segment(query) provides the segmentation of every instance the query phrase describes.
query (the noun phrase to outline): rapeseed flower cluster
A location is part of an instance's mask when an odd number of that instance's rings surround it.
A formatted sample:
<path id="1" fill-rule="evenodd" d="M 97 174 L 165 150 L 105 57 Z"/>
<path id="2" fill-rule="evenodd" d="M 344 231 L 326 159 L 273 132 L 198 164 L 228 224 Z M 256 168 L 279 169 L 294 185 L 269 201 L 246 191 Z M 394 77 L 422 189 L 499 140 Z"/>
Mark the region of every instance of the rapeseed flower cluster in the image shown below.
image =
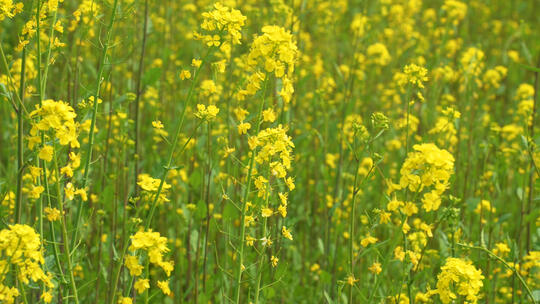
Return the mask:
<path id="1" fill-rule="evenodd" d="M 241 31 L 247 18 L 238 10 L 225 6 L 219 2 L 214 4 L 214 9 L 208 12 L 202 13 L 203 20 L 201 27 L 205 32 L 205 34 L 195 34 L 196 38 L 201 39 L 208 46 L 214 46 L 218 47 L 223 45 L 223 43 L 240 44 L 242 36 Z"/>
<path id="2" fill-rule="evenodd" d="M 229 301 L 233 303 L 316 302 L 380 303 L 535 303 L 540 284 L 538 213 L 540 139 L 537 83 L 539 27 L 532 1 L 394 0 L 241 1 L 59 0 L 0 0 L 0 226 L 0 302 L 139 303 L 204 303 Z"/>
<path id="3" fill-rule="evenodd" d="M 247 94 L 253 95 L 261 88 L 261 84 L 265 79 L 265 73 L 269 74 L 273 73 L 277 78 L 281 79 L 281 89 L 279 93 L 285 103 L 289 103 L 294 92 L 293 81 L 293 77 L 294 67 L 298 53 L 298 49 L 291 33 L 283 28 L 278 26 L 264 26 L 262 29 L 262 34 L 256 37 L 251 45 L 250 51 L 247 57 L 247 63 L 253 72 L 249 78 L 247 88 L 239 92 L 243 95 Z"/>
<path id="4" fill-rule="evenodd" d="M 440 297 L 441 301 L 446 304 L 451 303 L 459 296 L 463 297 L 469 303 L 477 303 L 481 297 L 480 290 L 483 285 L 482 281 L 484 278 L 481 271 L 475 268 L 470 261 L 468 261 L 458 258 L 448 258 L 445 263 L 441 268 L 441 272 L 437 276 L 436 292 Z"/>
<path id="5" fill-rule="evenodd" d="M 53 279 L 52 274 L 44 271 L 45 260 L 43 256 L 43 249 L 40 237 L 31 226 L 16 224 L 10 226 L 6 229 L 0 230 L 0 300 L 3 303 L 15 303 L 15 301 L 21 294 L 21 290 L 14 286 L 8 286 L 7 278 L 11 275 L 16 276 L 20 283 L 29 286 L 31 282 L 44 284 L 47 290 L 43 291 L 43 297 L 46 304 L 51 302 L 50 290 L 54 288 Z"/>
<path id="6" fill-rule="evenodd" d="M 146 259 L 147 262 L 146 267 L 150 264 L 160 267 L 166 274 L 169 277 L 174 268 L 174 264 L 170 261 L 164 260 L 164 255 L 171 250 L 167 247 L 167 238 L 161 236 L 158 232 L 154 232 L 151 230 L 146 231 L 140 231 L 130 237 L 131 243 L 129 249 L 132 253 L 132 255 L 126 255 L 124 262 L 129 271 L 130 275 L 134 277 L 138 277 L 135 283 L 134 287 L 137 293 L 141 294 L 150 287 L 150 282 L 147 271 L 146 278 L 141 277 L 145 268 L 145 267 L 138 262 L 142 259 Z M 156 284 L 162 291 L 166 295 L 170 294 L 169 284 L 168 281 L 158 281 Z"/>

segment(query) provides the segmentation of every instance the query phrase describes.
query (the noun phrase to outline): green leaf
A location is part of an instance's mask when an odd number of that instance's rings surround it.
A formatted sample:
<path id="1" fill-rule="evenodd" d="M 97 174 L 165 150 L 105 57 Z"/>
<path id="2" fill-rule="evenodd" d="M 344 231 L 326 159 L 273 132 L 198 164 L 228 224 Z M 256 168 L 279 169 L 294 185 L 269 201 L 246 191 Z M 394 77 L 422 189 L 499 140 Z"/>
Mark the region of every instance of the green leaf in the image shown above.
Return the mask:
<path id="1" fill-rule="evenodd" d="M 202 181 L 201 173 L 199 171 L 195 171 L 190 175 L 189 180 L 189 184 L 194 188 L 199 188 L 200 185 Z"/>
<path id="2" fill-rule="evenodd" d="M 197 204 L 195 212 L 195 214 L 194 214 L 196 218 L 201 219 L 207 216 L 207 208 L 206 203 L 202 200 L 200 200 Z"/>
<path id="3" fill-rule="evenodd" d="M 540 68 L 535 67 L 520 63 L 516 63 L 519 65 L 517 66 L 520 66 L 525 69 L 535 72 L 540 72 Z"/>
<path id="4" fill-rule="evenodd" d="M 274 297 L 276 293 L 274 289 L 270 286 L 271 287 L 267 287 L 263 289 L 263 291 L 265 298 L 269 299 Z"/>
<path id="5" fill-rule="evenodd" d="M 325 300 L 326 299 L 328 304 L 333 304 L 333 302 L 330 298 L 330 297 L 326 291 L 324 291 Z"/>

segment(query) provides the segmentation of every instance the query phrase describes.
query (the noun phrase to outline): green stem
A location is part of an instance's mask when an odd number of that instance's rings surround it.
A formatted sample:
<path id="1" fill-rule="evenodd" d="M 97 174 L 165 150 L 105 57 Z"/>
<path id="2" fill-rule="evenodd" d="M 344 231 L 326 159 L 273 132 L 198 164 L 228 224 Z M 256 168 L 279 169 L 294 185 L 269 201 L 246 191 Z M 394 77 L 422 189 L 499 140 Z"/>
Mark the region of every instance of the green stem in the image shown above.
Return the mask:
<path id="1" fill-rule="evenodd" d="M 92 157 L 92 152 L 94 141 L 94 133 L 98 108 L 98 102 L 102 80 L 103 71 L 104 71 L 107 54 L 110 44 L 112 34 L 112 30 L 116 15 L 116 11 L 118 0 L 114 0 L 113 8 L 111 18 L 107 30 L 105 43 L 103 46 L 100 65 L 97 77 L 97 82 L 95 90 L 93 108 L 91 118 L 91 123 L 89 133 L 89 138 L 86 152 L 86 156 L 84 170 L 84 174 L 82 182 L 82 188 L 85 189 L 88 181 L 90 165 Z M 80 228 L 83 208 L 83 201 L 79 199 L 79 204 L 77 212 L 75 228 L 73 235 L 73 242 L 72 246 L 73 248 L 77 245 L 78 232 Z"/>
<path id="2" fill-rule="evenodd" d="M 20 224 L 22 215 L 22 195 L 23 173 L 23 144 L 24 134 L 23 129 L 24 125 L 23 122 L 23 118 L 22 107 L 19 105 L 17 113 L 17 119 L 18 125 L 17 129 L 18 133 L 17 138 L 17 185 L 16 194 L 15 215 L 16 217 L 15 222 Z M 20 76 L 19 91 L 20 100 L 22 105 L 24 98 L 25 77 L 26 57 L 26 48 L 23 48 L 22 53 L 21 72 Z"/>
<path id="3" fill-rule="evenodd" d="M 235 303 L 240 304 L 241 279 L 242 275 L 243 255 L 244 250 L 245 228 L 245 218 L 247 209 L 246 204 L 249 195 L 254 164 L 255 154 L 255 150 L 251 152 L 251 156 L 249 161 L 249 165 L 248 172 L 245 189 L 242 202 L 242 211 L 240 225 L 241 226 L 239 255 L 239 262 L 237 267 L 236 278 L 236 282 Z M 264 107 L 265 101 L 265 97 L 267 89 L 268 83 L 268 75 L 265 76 L 264 85 L 261 101 L 257 116 L 256 129 L 256 134 L 258 134 L 260 130 L 260 126 L 262 117 L 262 111 Z"/>
<path id="4" fill-rule="evenodd" d="M 57 15 L 58 9 L 54 11 L 50 29 L 49 34 L 49 41 L 47 49 L 47 54 L 42 78 L 39 85 L 41 89 L 37 92 L 40 94 L 40 98 L 43 99 L 45 96 L 46 90 L 46 86 L 50 61 L 52 50 L 52 46 L 54 39 L 54 34 L 55 32 L 54 27 L 57 20 Z M 38 65 L 39 69 L 39 72 L 41 72 L 40 68 L 41 66 L 42 65 Z M 41 61 L 41 53 L 39 53 L 39 58 Z"/>
<path id="5" fill-rule="evenodd" d="M 144 7 L 144 18 L 143 33 L 141 50 L 136 88 L 135 109 L 135 116 L 134 121 L 135 127 L 134 164 L 134 196 L 138 196 L 137 178 L 139 170 L 139 162 L 140 154 L 139 150 L 140 120 L 139 116 L 140 108 L 140 96 L 142 92 L 142 77 L 144 65 L 145 48 L 146 44 L 147 36 L 148 12 L 148 0 L 145 0 Z"/>
<path id="6" fill-rule="evenodd" d="M 408 153 L 409 149 L 409 145 L 410 145 L 409 141 L 409 137 L 410 117 L 410 101 L 409 101 L 411 94 L 411 90 L 410 86 L 408 86 L 406 96 L 406 101 L 405 99 L 407 109 L 406 118 L 406 154 Z"/>
<path id="7" fill-rule="evenodd" d="M 60 208 L 60 222 L 62 231 L 62 235 L 64 243 L 64 254 L 67 264 L 67 271 L 69 272 L 70 282 L 71 287 L 75 303 L 78 304 L 79 302 L 78 297 L 78 293 L 73 272 L 73 268 L 70 251 L 69 242 L 67 231 L 63 205 L 64 203 L 60 186 L 61 181 L 59 173 L 59 169 L 57 157 L 56 148 L 55 147 L 53 154 L 55 170 L 57 199 L 59 210 Z"/>
<path id="8" fill-rule="evenodd" d="M 255 304 L 259 304 L 259 296 L 261 288 L 262 275 L 263 271 L 265 252 L 265 246 L 263 245 L 259 254 L 258 270 L 258 274 L 256 287 L 255 294 Z M 267 222 L 268 218 L 265 217 L 263 221 L 263 237 L 266 237 L 267 231 Z M 266 194 L 265 207 L 265 209 L 268 205 L 269 198 L 269 194 Z"/>
<path id="9" fill-rule="evenodd" d="M 358 191 L 357 185 L 358 173 L 360 165 L 360 160 L 356 159 L 355 175 L 354 178 L 353 187 L 352 208 L 350 216 L 350 220 L 349 251 L 349 256 L 350 270 L 349 268 L 350 275 L 354 277 L 354 254 L 353 245 L 355 232 L 354 228 L 355 222 L 355 214 L 356 204 L 355 204 Z M 353 292 L 354 286 L 351 286 L 349 293 L 349 303 L 353 303 Z M 352 152 L 355 153 L 355 151 Z"/>
<path id="10" fill-rule="evenodd" d="M 21 293 L 23 301 L 24 304 L 28 304 L 27 296 L 26 295 L 26 291 L 23 283 L 21 281 L 21 284 L 19 286 L 21 290 Z M 16 272 L 19 273 L 19 271 Z"/>

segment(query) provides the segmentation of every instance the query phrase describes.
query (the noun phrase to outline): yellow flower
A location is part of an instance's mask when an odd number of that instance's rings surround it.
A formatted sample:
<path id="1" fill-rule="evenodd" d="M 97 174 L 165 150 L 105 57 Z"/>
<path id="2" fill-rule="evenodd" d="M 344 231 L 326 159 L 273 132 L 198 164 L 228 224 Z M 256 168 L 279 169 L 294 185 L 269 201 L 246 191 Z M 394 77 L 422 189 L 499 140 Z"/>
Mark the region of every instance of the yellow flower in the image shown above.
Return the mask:
<path id="1" fill-rule="evenodd" d="M 246 245 L 248 246 L 252 246 L 254 245 L 254 241 L 257 240 L 253 237 L 248 235 L 247 237 L 246 235 Z"/>
<path id="2" fill-rule="evenodd" d="M 192 66 L 196 68 L 199 68 L 201 66 L 202 62 L 202 60 L 194 59 L 192 61 Z"/>
<path id="3" fill-rule="evenodd" d="M 49 145 L 45 145 L 44 147 L 40 149 L 38 156 L 39 158 L 48 162 L 52 161 L 53 155 L 53 151 L 54 153 L 53 147 Z"/>
<path id="4" fill-rule="evenodd" d="M 190 79 L 191 77 L 191 72 L 187 70 L 182 70 L 179 75 L 179 76 L 181 80 Z"/>
<path id="5" fill-rule="evenodd" d="M 282 235 L 286 238 L 290 240 L 293 240 L 292 234 L 291 234 L 290 230 L 287 229 L 286 226 L 283 226 L 282 229 Z"/>
<path id="6" fill-rule="evenodd" d="M 369 244 L 373 244 L 377 242 L 378 240 L 377 238 L 373 237 L 369 234 L 366 237 L 361 240 L 361 244 L 363 247 L 367 247 Z"/>
<path id="7" fill-rule="evenodd" d="M 210 34 L 203 36 L 208 46 L 219 46 L 220 35 L 224 38 L 224 41 L 230 41 L 234 44 L 241 44 L 241 30 L 244 25 L 246 18 L 239 10 L 227 7 L 218 2 L 214 4 L 214 9 L 211 11 L 202 13 L 203 21 L 201 25 L 202 29 Z M 200 34 L 195 35 L 200 37 Z M 221 34 L 217 35 L 217 33 Z"/>
<path id="8" fill-rule="evenodd" d="M 262 217 L 269 217 L 273 215 L 273 210 L 269 208 L 263 208 L 261 212 Z"/>
<path id="9" fill-rule="evenodd" d="M 380 218 L 380 223 L 383 224 L 388 223 L 390 221 L 391 213 L 385 211 L 381 211 L 379 214 Z"/>
<path id="10" fill-rule="evenodd" d="M 45 207 L 44 210 L 44 212 L 46 216 L 49 221 L 55 221 L 59 219 L 61 215 L 59 210 L 55 208 Z"/>
<path id="11" fill-rule="evenodd" d="M 37 105 L 35 110 L 30 113 L 30 117 L 33 118 L 37 117 L 41 118 L 37 123 L 33 123 L 30 132 L 31 137 L 34 137 L 38 135 L 40 131 L 46 132 L 50 130 L 59 141 L 60 145 L 64 146 L 69 144 L 71 148 L 79 148 L 80 144 L 77 139 L 79 126 L 75 123 L 74 119 L 77 115 L 72 107 L 63 101 L 56 101 L 49 99 L 43 100 L 42 105 Z M 40 151 L 39 158 L 49 161 L 52 159 L 52 148 L 51 146 L 47 152 Z M 29 147 L 34 145 L 34 140 L 30 140 L 32 144 L 29 143 Z M 44 153 L 42 158 L 42 152 Z"/>
<path id="12" fill-rule="evenodd" d="M 410 217 L 411 216 L 417 213 L 418 213 L 418 208 L 415 204 L 411 202 L 407 202 L 403 208 L 402 206 L 402 212 L 408 216 Z"/>
<path id="13" fill-rule="evenodd" d="M 54 288 L 52 281 L 52 275 L 44 272 L 43 267 L 45 260 L 43 256 L 44 251 L 40 237 L 31 226 L 16 224 L 14 225 L 9 225 L 8 228 L 0 230 L 0 301 L 7 303 L 14 303 L 14 298 L 20 295 L 17 288 L 6 286 L 10 281 L 4 279 L 7 277 L 17 276 L 20 287 L 21 284 L 28 285 L 31 281 L 43 285 L 48 289 Z M 50 293 L 42 297 L 45 302 L 49 301 Z"/>
<path id="14" fill-rule="evenodd" d="M 428 79 L 427 75 L 428 71 L 423 67 L 419 66 L 415 64 L 409 64 L 404 67 L 404 73 L 406 76 L 406 81 L 399 84 L 403 87 L 404 87 L 406 83 L 409 83 L 414 85 L 418 88 L 424 88 L 424 84 Z"/>
<path id="15" fill-rule="evenodd" d="M 73 200 L 75 195 L 75 190 L 73 185 L 70 181 L 69 184 L 68 182 L 64 188 L 64 191 L 65 195 L 68 200 Z"/>
<path id="16" fill-rule="evenodd" d="M 137 291 L 140 294 L 144 292 L 144 291 L 150 287 L 148 279 L 139 279 L 135 282 L 134 287 Z"/>
<path id="17" fill-rule="evenodd" d="M 30 192 L 29 193 L 29 197 L 34 199 L 38 199 L 45 189 L 43 186 L 32 186 L 32 188 Z"/>
<path id="18" fill-rule="evenodd" d="M 280 259 L 272 255 L 271 258 L 271 263 L 273 267 L 276 267 L 278 263 L 279 260 Z"/>
<path id="19" fill-rule="evenodd" d="M 374 263 L 368 268 L 370 272 L 375 273 L 373 274 L 378 274 L 382 271 L 381 264 L 377 262 Z"/>
<path id="20" fill-rule="evenodd" d="M 263 117 L 263 121 L 270 122 L 274 122 L 276 119 L 276 115 L 273 109 L 272 108 L 268 108 L 262 112 Z"/>
<path id="21" fill-rule="evenodd" d="M 351 286 L 353 286 L 358 280 L 359 282 L 359 279 L 355 279 L 355 278 L 353 275 L 349 275 L 346 280 L 347 280 L 346 283 Z"/>
<path id="22" fill-rule="evenodd" d="M 121 297 L 119 298 L 117 303 L 120 304 L 131 304 L 133 303 L 131 298 L 127 297 Z"/>
<path id="23" fill-rule="evenodd" d="M 269 238 L 265 237 L 264 236 L 261 240 L 262 245 L 266 247 L 270 247 L 273 243 L 273 241 Z"/>
<path id="24" fill-rule="evenodd" d="M 278 211 L 283 218 L 287 216 L 287 209 L 286 205 L 281 205 L 278 207 Z"/>
<path id="25" fill-rule="evenodd" d="M 294 181 L 292 177 L 287 177 L 287 179 L 285 181 L 290 191 L 294 190 L 295 188 L 295 186 Z"/>
<path id="26" fill-rule="evenodd" d="M 219 108 L 213 105 L 209 105 L 208 107 L 202 104 L 198 104 L 197 107 L 197 111 L 195 114 L 195 116 L 201 119 L 206 120 L 211 120 L 215 118 L 219 112 Z"/>
<path id="27" fill-rule="evenodd" d="M 171 291 L 169 287 L 169 282 L 167 281 L 158 281 L 157 284 L 158 286 L 162 291 L 165 295 L 170 295 L 171 293 Z"/>
<path id="28" fill-rule="evenodd" d="M 139 231 L 133 236 L 131 236 L 131 244 L 128 250 L 132 251 L 143 250 L 147 252 L 149 262 L 162 268 L 166 273 L 168 277 L 174 268 L 173 262 L 164 261 L 164 254 L 170 251 L 167 245 L 168 241 L 166 237 L 162 237 L 158 232 L 154 232 L 151 230 L 147 231 Z M 138 264 L 138 259 L 128 256 L 125 263 L 131 265 L 130 271 L 133 269 L 134 274 L 139 273 L 141 268 L 137 266 Z"/>
<path id="29" fill-rule="evenodd" d="M 156 193 L 159 188 L 161 181 L 160 179 L 155 179 L 150 176 L 150 175 L 142 173 L 138 175 L 138 180 L 137 185 L 139 185 L 142 189 L 143 190 L 152 193 Z M 171 187 L 171 185 L 166 182 L 164 182 L 162 188 L 162 190 L 160 196 L 160 200 L 165 202 L 169 201 L 166 196 L 168 191 Z"/>
<path id="30" fill-rule="evenodd" d="M 454 162 L 454 158 L 447 150 L 441 149 L 431 143 L 426 144 L 413 145 L 414 152 L 409 152 L 400 172 L 401 175 L 400 184 L 401 188 L 409 187 L 409 191 L 417 192 L 421 191 L 424 187 L 434 186 L 441 194 L 446 189 L 451 175 L 453 174 Z"/>
<path id="31" fill-rule="evenodd" d="M 161 121 L 157 120 L 156 121 L 152 121 L 152 126 L 157 129 L 163 129 L 164 127 Z"/>
<path id="32" fill-rule="evenodd" d="M 136 256 L 128 255 L 125 259 L 125 264 L 129 271 L 131 276 L 135 276 L 133 277 L 139 276 L 142 274 L 143 266 L 139 264 L 138 259 Z"/>
<path id="33" fill-rule="evenodd" d="M 441 203 L 441 198 L 438 192 L 434 190 L 430 191 L 432 192 L 425 193 L 422 199 L 423 206 L 422 207 L 427 211 L 437 211 Z"/>
<path id="34" fill-rule="evenodd" d="M 385 45 L 381 43 L 376 43 L 369 46 L 368 45 L 367 52 L 367 57 L 370 58 L 370 62 L 371 62 L 378 65 L 384 66 L 388 65 L 391 59 L 391 57 Z"/>
<path id="35" fill-rule="evenodd" d="M 392 199 L 387 205 L 387 210 L 390 211 L 395 211 L 400 207 L 404 205 L 404 203 L 395 199 Z"/>
<path id="36" fill-rule="evenodd" d="M 438 274 L 437 279 L 437 292 L 439 295 L 441 300 L 444 304 L 451 303 L 457 297 L 456 293 L 459 295 L 464 296 L 469 303 L 477 303 L 480 296 L 479 294 L 483 284 L 482 280 L 485 279 L 480 270 L 475 268 L 470 261 L 457 258 L 448 258 L 445 263 L 441 268 L 441 273 Z"/>
<path id="37" fill-rule="evenodd" d="M 246 122 L 243 122 L 238 125 L 238 134 L 243 135 L 241 134 L 246 134 L 249 129 L 251 128 L 251 124 Z"/>
<path id="38" fill-rule="evenodd" d="M 495 248 L 493 251 L 496 255 L 500 257 L 504 257 L 505 255 L 511 251 L 507 244 L 505 243 L 500 242 L 495 244 Z"/>
<path id="39" fill-rule="evenodd" d="M 41 295 L 41 299 L 46 303 L 50 303 L 51 302 L 53 297 L 52 298 L 52 294 L 48 291 L 46 292 L 45 292 Z"/>

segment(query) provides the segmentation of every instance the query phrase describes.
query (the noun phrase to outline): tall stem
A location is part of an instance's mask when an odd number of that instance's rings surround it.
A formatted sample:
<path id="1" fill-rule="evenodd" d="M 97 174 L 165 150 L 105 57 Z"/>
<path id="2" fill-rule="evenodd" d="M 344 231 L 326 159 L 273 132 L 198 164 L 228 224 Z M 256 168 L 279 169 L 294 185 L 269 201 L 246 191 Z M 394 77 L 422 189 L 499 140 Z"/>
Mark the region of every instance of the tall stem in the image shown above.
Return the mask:
<path id="1" fill-rule="evenodd" d="M 21 103 L 18 108 L 17 113 L 17 120 L 18 124 L 17 129 L 18 133 L 17 140 L 17 180 L 16 199 L 15 212 L 16 218 L 15 222 L 20 224 L 22 213 L 22 194 L 23 172 L 23 136 L 24 134 L 23 129 L 24 125 L 23 114 L 23 110 L 22 105 L 24 100 L 25 80 L 26 56 L 26 47 L 22 51 L 21 71 L 20 75 L 19 94 Z"/>
<path id="2" fill-rule="evenodd" d="M 79 302 L 78 297 L 78 293 L 73 272 L 73 268 L 70 249 L 65 217 L 63 205 L 64 205 L 64 202 L 61 190 L 61 179 L 59 173 L 60 169 L 58 163 L 56 149 L 54 147 L 53 158 L 55 168 L 56 186 L 56 191 L 57 197 L 58 207 L 60 211 L 60 222 L 62 231 L 62 235 L 64 244 L 64 254 L 67 264 L 67 271 L 69 272 L 70 284 L 72 290 L 75 303 L 78 304 Z"/>
<path id="3" fill-rule="evenodd" d="M 529 189 L 526 212 L 526 216 L 528 217 L 532 211 L 533 207 L 533 199 L 535 174 L 538 174 L 535 170 L 535 162 L 531 152 L 534 151 L 530 151 L 529 153 L 531 157 L 529 168 Z M 533 110 L 531 116 L 531 123 L 529 127 L 529 138 L 534 141 L 535 132 L 535 128 L 537 109 L 538 98 L 539 80 L 539 73 L 536 69 L 535 76 L 534 90 L 533 101 Z M 532 221 L 528 221 L 526 228 L 526 252 L 529 253 L 531 249 L 531 231 Z M 539 56 L 537 67 L 540 70 L 540 56 Z"/>
<path id="4" fill-rule="evenodd" d="M 239 260 L 237 268 L 236 277 L 236 284 L 235 303 L 240 304 L 241 279 L 242 275 L 243 255 L 244 250 L 245 228 L 245 218 L 247 209 L 246 204 L 249 195 L 254 164 L 255 154 L 255 150 L 251 152 L 251 156 L 249 162 L 248 173 L 242 203 L 242 210 L 240 226 L 241 226 L 240 242 L 239 255 Z M 262 111 L 264 107 L 265 101 L 265 97 L 267 89 L 268 83 L 268 74 L 264 81 L 264 86 L 261 100 L 257 116 L 256 129 L 256 134 L 258 134 L 260 130 L 260 126 L 262 117 Z"/>
<path id="5" fill-rule="evenodd" d="M 85 189 L 88 182 L 89 172 L 94 141 L 94 133 L 98 108 L 98 100 L 100 92 L 100 88 L 102 81 L 102 76 L 104 71 L 108 49 L 109 49 L 112 34 L 112 30 L 115 20 L 118 0 L 114 0 L 113 8 L 111 18 L 107 30 L 105 43 L 102 51 L 100 64 L 94 96 L 93 110 L 91 116 L 91 123 L 89 133 L 89 138 L 86 152 L 86 156 L 84 170 L 84 174 L 82 182 L 82 188 Z M 78 233 L 81 223 L 83 204 L 82 200 L 79 200 L 79 204 L 77 212 L 75 228 L 73 235 L 73 242 L 72 247 L 76 246 L 78 237 Z"/>
<path id="6" fill-rule="evenodd" d="M 259 296 L 261 288 L 262 277 L 264 262 L 264 258 L 265 254 L 264 250 L 265 248 L 264 243 L 259 254 L 258 270 L 258 274 L 255 293 L 255 304 L 259 304 Z M 267 231 L 267 224 L 268 218 L 265 217 L 263 221 L 263 237 L 266 237 Z M 268 206 L 269 195 L 267 192 L 266 196 L 265 205 L 264 207 L 267 208 Z"/>
<path id="7" fill-rule="evenodd" d="M 212 172 L 211 161 L 211 131 L 210 122 L 207 122 L 207 155 L 208 159 L 206 171 L 207 178 L 206 185 L 205 196 L 205 202 L 207 211 L 206 218 L 205 236 L 203 264 L 203 292 L 206 292 L 207 261 L 208 242 L 209 232 L 209 227 L 211 215 L 210 206 L 210 189 Z"/>
<path id="8" fill-rule="evenodd" d="M 357 197 L 358 190 L 357 186 L 358 174 L 360 164 L 360 160 L 355 156 L 356 161 L 354 181 L 353 184 L 353 192 L 351 212 L 350 219 L 350 224 L 349 247 L 349 257 L 350 275 L 354 277 L 354 250 L 353 245 L 355 237 L 354 238 L 355 232 L 354 227 L 355 223 L 356 195 Z M 349 296 L 349 303 L 353 303 L 353 290 L 355 286 L 351 285 Z M 352 152 L 355 153 L 355 151 Z"/>
<path id="9" fill-rule="evenodd" d="M 139 164 L 140 154 L 139 150 L 140 142 L 139 144 L 140 126 L 139 118 L 140 106 L 140 96 L 142 92 L 142 77 L 144 65 L 145 48 L 146 44 L 147 36 L 148 12 L 148 0 L 145 0 L 144 17 L 143 33 L 141 51 L 139 63 L 139 68 L 138 72 L 136 89 L 135 110 L 135 117 L 134 121 L 135 127 L 135 134 L 134 157 L 134 178 L 134 196 L 138 196 L 137 178 L 139 170 Z"/>

